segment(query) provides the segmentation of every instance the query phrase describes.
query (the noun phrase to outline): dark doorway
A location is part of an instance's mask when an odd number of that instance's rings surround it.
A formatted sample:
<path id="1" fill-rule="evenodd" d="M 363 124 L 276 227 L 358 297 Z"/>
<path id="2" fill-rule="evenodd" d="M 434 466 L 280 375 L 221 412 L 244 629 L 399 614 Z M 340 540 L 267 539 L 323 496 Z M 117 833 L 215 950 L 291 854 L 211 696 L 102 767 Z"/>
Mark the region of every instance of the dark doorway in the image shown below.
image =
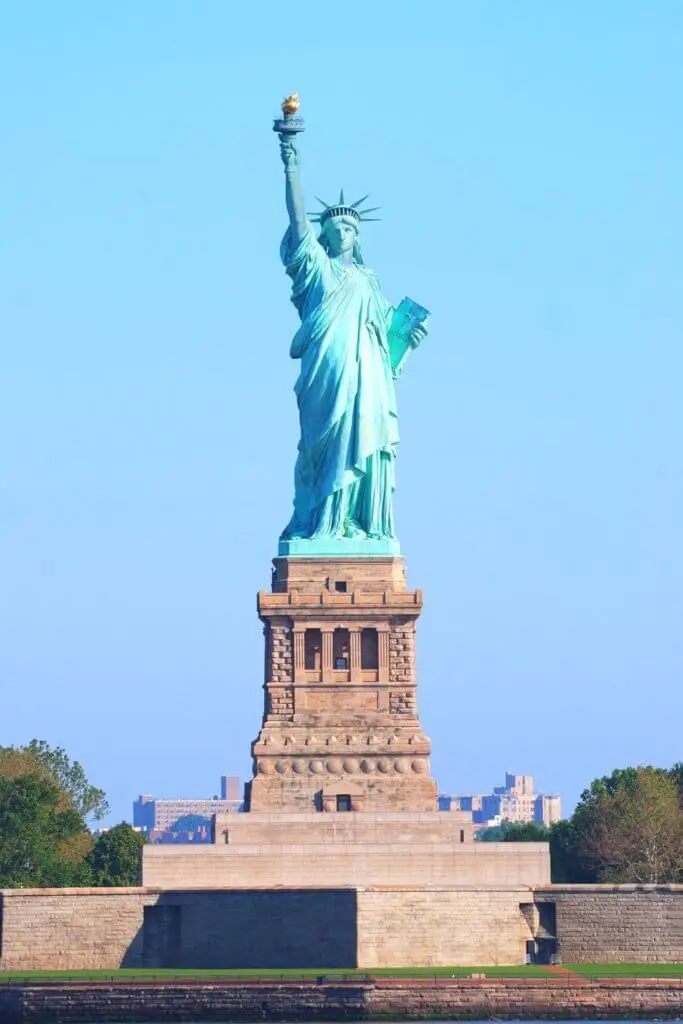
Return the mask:
<path id="1" fill-rule="evenodd" d="M 143 907 L 143 963 L 145 967 L 171 967 L 178 966 L 180 951 L 181 919 L 181 908 L 177 905 L 159 903 Z"/>

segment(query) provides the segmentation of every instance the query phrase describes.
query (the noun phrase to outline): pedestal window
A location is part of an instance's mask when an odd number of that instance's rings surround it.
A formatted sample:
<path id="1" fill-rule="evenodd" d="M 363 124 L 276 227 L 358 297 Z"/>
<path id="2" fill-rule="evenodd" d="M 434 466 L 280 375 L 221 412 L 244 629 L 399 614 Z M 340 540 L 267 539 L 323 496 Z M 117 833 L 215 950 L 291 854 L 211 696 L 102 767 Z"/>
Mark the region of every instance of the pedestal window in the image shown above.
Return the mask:
<path id="1" fill-rule="evenodd" d="M 361 669 L 368 671 L 377 670 L 379 666 L 379 647 L 377 630 L 373 628 L 364 628 L 361 632 Z"/>
<path id="2" fill-rule="evenodd" d="M 307 671 L 320 671 L 322 667 L 322 634 L 320 629 L 307 629 L 305 632 L 304 664 Z"/>
<path id="3" fill-rule="evenodd" d="M 334 629 L 333 640 L 333 668 L 335 672 L 342 671 L 348 671 L 350 664 L 350 645 L 349 630 L 344 628 Z"/>

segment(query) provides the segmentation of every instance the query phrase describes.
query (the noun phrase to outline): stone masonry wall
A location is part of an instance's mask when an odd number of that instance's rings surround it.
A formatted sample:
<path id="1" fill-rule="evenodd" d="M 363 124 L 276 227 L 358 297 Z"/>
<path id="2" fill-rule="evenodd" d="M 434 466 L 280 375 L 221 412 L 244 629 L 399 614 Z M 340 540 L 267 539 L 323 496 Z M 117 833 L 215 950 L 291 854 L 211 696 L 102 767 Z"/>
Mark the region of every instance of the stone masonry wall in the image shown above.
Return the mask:
<path id="1" fill-rule="evenodd" d="M 522 843 L 516 844 L 458 843 L 458 822 L 451 840 L 405 842 L 400 837 L 400 822 L 395 822 L 396 844 L 373 842 L 372 835 L 350 837 L 346 840 L 297 843 L 287 839 L 287 825 L 274 823 L 272 842 L 240 844 L 238 826 L 230 827 L 229 844 L 159 844 L 146 847 L 143 854 L 143 883 L 160 889 L 223 888 L 239 886 L 268 888 L 280 885 L 297 888 L 311 886 L 399 886 L 409 892 L 427 887 L 439 889 L 473 887 L 481 889 L 529 887 L 549 881 L 549 861 L 547 844 Z M 311 840 L 317 831 L 311 826 Z M 525 902 L 532 902 L 529 890 Z M 426 899 L 437 899 L 432 892 Z"/>
<path id="2" fill-rule="evenodd" d="M 269 699 L 268 704 L 268 713 L 272 715 L 283 716 L 291 716 L 294 711 L 294 700 L 293 687 L 278 687 L 270 686 L 268 692 Z"/>
<path id="3" fill-rule="evenodd" d="M 415 626 L 413 620 L 393 619 L 389 639 L 389 675 L 391 683 L 415 684 Z"/>
<path id="4" fill-rule="evenodd" d="M 683 962 L 683 886 L 543 886 L 532 890 L 520 885 L 459 886 L 424 883 L 413 887 L 382 885 L 328 889 L 207 889 L 203 890 L 151 889 L 16 890 L 0 892 L 0 970 L 46 970 L 103 969 L 120 967 L 341 967 L 434 966 L 521 963 L 535 918 L 528 904 L 555 904 L 559 952 L 563 962 Z"/>
<path id="5" fill-rule="evenodd" d="M 270 634 L 268 647 L 270 654 L 271 668 L 271 677 L 269 681 L 280 683 L 290 683 L 293 679 L 293 649 L 292 632 L 289 624 L 272 622 L 269 624 Z"/>
<path id="6" fill-rule="evenodd" d="M 1 921 L 0 970 L 25 969 L 101 969 L 122 966 L 143 966 L 143 946 L 142 931 L 144 907 L 156 902 L 158 895 L 141 889 L 97 889 L 65 889 L 19 890 L 0 892 L 0 907 Z"/>
<path id="7" fill-rule="evenodd" d="M 66 970 L 129 967 L 223 968 L 354 967 L 356 962 L 356 891 L 347 889 L 193 891 L 159 891 L 140 889 L 33 890 L 1 892 L 2 932 L 0 970 Z"/>
<path id="8" fill-rule="evenodd" d="M 493 965 L 523 963 L 526 944 L 532 935 L 519 905 L 530 898 L 529 889 L 431 888 L 409 890 L 381 888 L 358 890 L 358 965 L 370 969 L 397 965 L 406 966 Z"/>
<path id="9" fill-rule="evenodd" d="M 470 963 L 517 963 L 522 959 L 523 943 L 531 934 L 519 910 L 520 901 L 529 899 L 528 887 L 493 890 L 389 887 L 364 890 L 352 887 L 332 889 L 133 890 L 31 890 L 1 893 L 2 939 L 0 970 L 66 970 L 129 967 L 223 968 L 376 967 Z"/>
<path id="10" fill-rule="evenodd" d="M 391 690 L 389 696 L 389 712 L 391 715 L 404 714 L 414 716 L 416 715 L 416 694 L 415 689 L 410 689 L 406 690 Z"/>
<path id="11" fill-rule="evenodd" d="M 380 1019 L 388 1020 L 437 1018 L 442 1019 L 617 1019 L 677 1019 L 683 1016 L 683 983 L 678 979 L 608 979 L 580 983 L 557 977 L 512 979 L 390 978 L 348 982 L 333 980 L 254 981 L 220 985 L 169 981 L 160 985 L 121 982 L 117 984 L 25 985 L 0 988 L 0 1018 L 4 1024 L 33 1024 L 37 1021 L 66 1022 L 108 1021 L 137 1022 L 296 1020 L 314 1021 Z"/>
<path id="12" fill-rule="evenodd" d="M 556 927 L 559 957 L 563 963 L 674 962 L 683 961 L 683 885 L 642 886 L 628 885 L 576 885 L 572 886 L 553 886 L 535 891 L 535 902 L 554 902 L 556 909 Z"/>

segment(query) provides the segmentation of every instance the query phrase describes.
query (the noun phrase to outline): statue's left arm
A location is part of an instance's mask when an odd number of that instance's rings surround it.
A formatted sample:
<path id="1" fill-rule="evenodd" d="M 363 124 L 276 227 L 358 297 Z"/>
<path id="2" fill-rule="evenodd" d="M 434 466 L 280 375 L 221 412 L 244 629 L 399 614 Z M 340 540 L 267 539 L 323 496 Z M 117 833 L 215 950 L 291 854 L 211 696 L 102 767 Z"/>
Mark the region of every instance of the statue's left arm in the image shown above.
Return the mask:
<path id="1" fill-rule="evenodd" d="M 402 375 L 406 360 L 408 354 L 419 346 L 428 333 L 426 326 L 422 322 L 414 323 L 410 329 L 406 329 L 405 321 L 398 309 L 387 305 L 385 312 L 385 319 L 388 344 L 389 360 L 394 378 L 398 379 Z"/>
<path id="2" fill-rule="evenodd" d="M 406 334 L 412 349 L 416 349 L 428 334 L 428 330 L 424 323 L 418 323 Z M 398 312 L 397 308 L 387 304 L 385 318 L 387 334 L 391 334 L 392 330 L 394 317 Z"/>

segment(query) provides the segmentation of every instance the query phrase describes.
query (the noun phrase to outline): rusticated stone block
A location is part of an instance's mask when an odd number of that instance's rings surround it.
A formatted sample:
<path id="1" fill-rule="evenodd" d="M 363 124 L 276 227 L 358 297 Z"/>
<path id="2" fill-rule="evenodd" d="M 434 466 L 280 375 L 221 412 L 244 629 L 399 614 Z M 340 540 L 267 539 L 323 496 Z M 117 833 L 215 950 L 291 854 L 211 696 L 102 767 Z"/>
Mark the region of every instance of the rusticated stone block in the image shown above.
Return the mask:
<path id="1" fill-rule="evenodd" d="M 275 682 L 291 682 L 293 678 L 293 652 L 292 629 L 286 626 L 270 624 L 269 629 L 268 645 L 270 666 L 270 681 Z"/>
<path id="2" fill-rule="evenodd" d="M 271 686 L 268 690 L 269 706 L 269 714 L 276 716 L 290 716 L 294 711 L 293 687 L 276 688 Z"/>
<path id="3" fill-rule="evenodd" d="M 389 698 L 389 710 L 392 715 L 416 715 L 416 695 L 414 689 L 406 689 L 404 690 L 391 690 Z"/>

